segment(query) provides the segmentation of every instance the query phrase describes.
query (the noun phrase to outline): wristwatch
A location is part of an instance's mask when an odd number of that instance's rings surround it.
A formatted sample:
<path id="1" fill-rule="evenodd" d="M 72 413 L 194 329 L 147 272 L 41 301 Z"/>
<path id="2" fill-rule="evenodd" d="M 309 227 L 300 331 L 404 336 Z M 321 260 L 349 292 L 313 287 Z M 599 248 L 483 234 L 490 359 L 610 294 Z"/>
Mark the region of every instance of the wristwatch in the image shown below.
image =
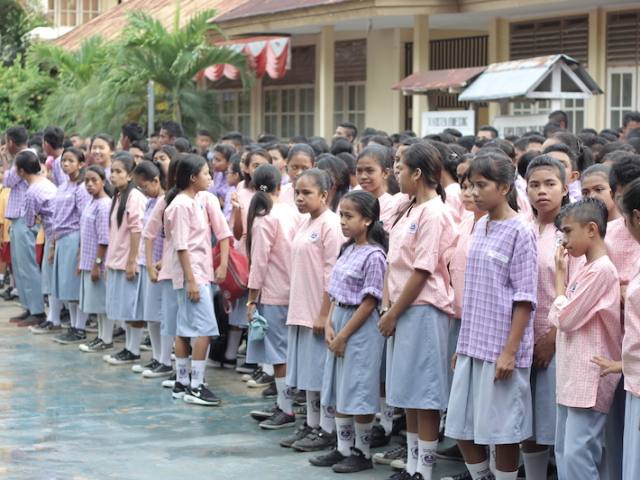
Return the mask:
<path id="1" fill-rule="evenodd" d="M 255 301 L 251 301 L 251 300 L 247 302 L 246 305 L 248 307 L 252 305 L 256 305 L 258 303 Z"/>
<path id="2" fill-rule="evenodd" d="M 103 259 L 98 257 L 98 258 L 95 259 L 95 264 L 97 265 L 101 265 L 103 263 Z"/>

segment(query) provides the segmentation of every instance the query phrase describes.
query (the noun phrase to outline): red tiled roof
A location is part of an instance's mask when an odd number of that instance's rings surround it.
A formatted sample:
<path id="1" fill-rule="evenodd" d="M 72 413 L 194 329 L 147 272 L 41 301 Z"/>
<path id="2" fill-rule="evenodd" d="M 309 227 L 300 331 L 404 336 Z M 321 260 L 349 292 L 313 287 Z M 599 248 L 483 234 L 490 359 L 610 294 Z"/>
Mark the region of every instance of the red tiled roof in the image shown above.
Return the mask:
<path id="1" fill-rule="evenodd" d="M 212 21 L 217 23 L 268 14 L 272 14 L 282 12 L 307 8 L 346 3 L 352 0 L 245 0 L 233 8 L 227 9 L 226 13 L 221 11 Z"/>
<path id="2" fill-rule="evenodd" d="M 393 86 L 392 89 L 397 90 L 401 90 L 408 93 L 422 93 L 435 90 L 445 90 L 451 88 L 458 88 L 466 86 L 468 82 L 482 73 L 488 67 L 471 67 L 466 68 L 443 70 L 433 70 L 415 73 L 407 77 Z"/>
<path id="3" fill-rule="evenodd" d="M 126 24 L 128 14 L 137 11 L 144 11 L 160 21 L 167 28 L 172 26 L 175 14 L 176 4 L 175 0 L 129 0 L 109 10 L 88 22 L 75 28 L 69 32 L 55 40 L 54 43 L 65 48 L 72 49 L 78 48 L 83 41 L 92 36 L 99 35 L 106 40 L 111 40 L 119 36 Z M 223 14 L 246 2 L 246 0 L 180 0 L 180 6 L 181 24 L 186 23 L 191 16 L 206 9 L 215 9 L 218 14 Z"/>

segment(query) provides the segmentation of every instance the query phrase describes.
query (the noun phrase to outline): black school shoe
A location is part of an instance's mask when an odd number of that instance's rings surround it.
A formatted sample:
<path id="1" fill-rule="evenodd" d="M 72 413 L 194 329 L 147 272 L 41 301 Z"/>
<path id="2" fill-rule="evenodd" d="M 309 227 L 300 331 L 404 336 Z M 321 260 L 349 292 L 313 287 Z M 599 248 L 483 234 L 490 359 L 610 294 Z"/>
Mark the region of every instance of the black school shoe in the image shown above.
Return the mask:
<path id="1" fill-rule="evenodd" d="M 438 449 L 436 452 L 436 458 L 444 460 L 460 462 L 464 462 L 464 460 L 457 444 L 455 444 L 447 448 Z"/>
<path id="2" fill-rule="evenodd" d="M 412 475 L 407 472 L 406 470 L 401 470 L 403 471 L 397 472 L 395 473 L 388 478 L 388 480 L 410 480 L 412 479 Z"/>
<path id="3" fill-rule="evenodd" d="M 374 468 L 373 467 L 373 463 L 371 457 L 367 458 L 364 455 L 362 451 L 352 446 L 350 456 L 337 463 L 332 466 L 332 470 L 336 473 L 354 473 Z"/>
<path id="4" fill-rule="evenodd" d="M 265 420 L 259 424 L 260 428 L 268 430 L 275 430 L 287 428 L 291 428 L 295 426 L 296 420 L 294 415 L 290 415 L 281 410 L 282 409 L 277 408 L 277 411 L 269 418 Z"/>
<path id="5" fill-rule="evenodd" d="M 130 364 L 136 362 L 140 360 L 140 355 L 136 355 L 126 349 L 125 349 L 118 353 L 118 354 L 108 357 L 107 363 L 114 365 L 119 365 Z"/>
<path id="6" fill-rule="evenodd" d="M 276 403 L 269 407 L 261 408 L 250 411 L 250 416 L 255 420 L 261 422 L 272 417 L 279 409 Z"/>
<path id="7" fill-rule="evenodd" d="M 82 343 L 86 341 L 86 333 L 84 330 L 80 330 L 70 327 L 67 332 L 54 338 L 53 337 L 53 341 L 65 345 L 69 344 Z"/>
<path id="8" fill-rule="evenodd" d="M 292 434 L 286 437 L 280 441 L 280 446 L 287 448 L 292 448 L 293 444 L 298 441 L 306 437 L 312 430 L 312 428 L 308 426 L 309 425 L 305 422 L 297 428 Z"/>
<path id="9" fill-rule="evenodd" d="M 206 406 L 219 406 L 221 402 L 220 399 L 203 384 L 196 388 L 188 387 L 183 397 L 183 401 L 186 403 L 199 405 Z"/>
<path id="10" fill-rule="evenodd" d="M 389 444 L 391 439 L 391 435 L 386 435 L 384 428 L 380 425 L 374 425 L 371 431 L 370 444 L 370 448 L 374 449 L 385 446 Z"/>
<path id="11" fill-rule="evenodd" d="M 188 387 L 179 382 L 175 381 L 172 390 L 172 397 L 175 399 L 183 399 Z"/>
<path id="12" fill-rule="evenodd" d="M 252 373 L 258 366 L 257 364 L 253 363 L 248 363 L 244 362 L 243 364 L 236 366 L 235 370 L 239 373 Z M 225 363 L 229 362 L 229 360 L 225 360 Z"/>
<path id="13" fill-rule="evenodd" d="M 332 449 L 329 453 L 315 457 L 309 458 L 309 463 L 314 466 L 323 467 L 331 467 L 343 461 L 349 457 L 346 457 L 336 449 Z"/>
<path id="14" fill-rule="evenodd" d="M 123 342 L 125 341 L 126 331 L 121 327 L 119 327 L 114 330 L 112 337 L 114 342 Z"/>
<path id="15" fill-rule="evenodd" d="M 265 398 L 276 398 L 277 396 L 277 389 L 275 381 L 273 381 L 273 382 L 269 384 L 269 386 L 262 391 L 262 397 Z"/>
<path id="16" fill-rule="evenodd" d="M 336 433 L 330 433 L 323 430 L 323 429 L 319 427 L 314 429 L 304 438 L 295 442 L 292 446 L 295 450 L 306 452 L 310 452 L 329 449 L 335 447 L 337 440 Z"/>

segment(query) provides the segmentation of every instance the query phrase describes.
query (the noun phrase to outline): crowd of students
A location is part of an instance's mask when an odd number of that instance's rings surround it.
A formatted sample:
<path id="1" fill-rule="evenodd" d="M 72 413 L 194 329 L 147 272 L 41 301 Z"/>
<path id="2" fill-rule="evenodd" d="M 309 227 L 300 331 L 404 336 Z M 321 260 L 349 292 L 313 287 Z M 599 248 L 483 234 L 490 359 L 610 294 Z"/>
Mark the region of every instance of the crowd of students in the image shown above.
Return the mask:
<path id="1" fill-rule="evenodd" d="M 148 378 L 162 378 L 174 398 L 196 405 L 219 406 L 214 370 L 205 373 L 213 340 L 224 331 L 225 342 L 214 365 L 244 372 L 247 383 L 272 390 L 276 405 L 250 412 L 263 429 L 295 428 L 280 444 L 297 451 L 329 451 L 310 459 L 311 464 L 345 474 L 370 469 L 376 463 L 400 466 L 393 480 L 432 480 L 437 458 L 462 458 L 468 471 L 447 479 L 515 480 L 522 457 L 527 480 L 545 479 L 554 465 L 559 479 L 640 479 L 640 245 L 640 113 L 626 114 L 622 129 L 569 133 L 564 112 L 553 112 L 544 131 L 500 139 L 494 127 L 481 127 L 477 136 L 463 136 L 453 128 L 421 139 L 408 131 L 392 135 L 369 128 L 359 133 L 353 123 L 340 124 L 333 139 L 295 137 L 286 142 L 267 134 L 254 141 L 231 131 L 215 142 L 207 131 L 199 131 L 193 147 L 179 124 L 169 121 L 146 140 L 140 126 L 127 123 L 118 142 L 105 133 L 86 139 L 52 126 L 31 135 L 20 125 L 7 130 L 2 143 L 1 246 L 0 280 L 9 284 L 4 298 L 17 298 L 25 312 L 10 321 L 64 344 L 78 344 L 82 353 L 104 353 L 103 360 L 114 365 L 133 364 L 132 370 Z M 245 255 L 250 263 L 245 293 L 231 302 L 216 287 L 228 278 L 233 255 Z M 399 411 L 406 422 L 406 447 L 372 455 L 371 448 L 389 443 Z M 140 361 L 146 326 L 152 355 L 148 364 Z M 457 442 L 455 448 L 437 449 L 443 433 Z M 124 332 L 124 349 L 114 351 L 114 338 Z M 243 337 L 246 341 L 245 362 L 238 355 Z M 95 319 L 95 339 L 86 337 Z M 66 314 L 70 327 L 61 329 Z"/>

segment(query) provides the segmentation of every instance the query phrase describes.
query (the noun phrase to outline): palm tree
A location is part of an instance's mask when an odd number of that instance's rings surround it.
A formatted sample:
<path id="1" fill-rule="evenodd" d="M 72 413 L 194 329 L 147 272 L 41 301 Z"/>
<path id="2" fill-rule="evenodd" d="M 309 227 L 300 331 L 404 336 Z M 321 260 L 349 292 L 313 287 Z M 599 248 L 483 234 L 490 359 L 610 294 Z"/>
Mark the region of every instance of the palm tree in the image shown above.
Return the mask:
<path id="1" fill-rule="evenodd" d="M 211 91 L 198 88 L 194 78 L 198 72 L 214 64 L 231 64 L 239 69 L 245 85 L 250 82 L 245 58 L 243 54 L 208 43 L 206 33 L 221 33 L 217 26 L 210 25 L 207 20 L 215 16 L 215 10 L 205 10 L 191 17 L 185 25 L 180 28 L 180 15 L 179 2 L 176 2 L 176 11 L 172 29 L 168 30 L 157 20 L 142 12 L 135 12 L 129 18 L 129 23 L 124 33 L 123 51 L 127 58 L 122 64 L 123 73 L 129 78 L 137 78 L 144 82 L 153 81 L 156 87 L 156 96 L 158 104 L 166 106 L 167 113 L 173 120 L 186 125 L 188 129 L 201 125 L 211 125 L 219 122 L 213 107 L 215 101 Z"/>

